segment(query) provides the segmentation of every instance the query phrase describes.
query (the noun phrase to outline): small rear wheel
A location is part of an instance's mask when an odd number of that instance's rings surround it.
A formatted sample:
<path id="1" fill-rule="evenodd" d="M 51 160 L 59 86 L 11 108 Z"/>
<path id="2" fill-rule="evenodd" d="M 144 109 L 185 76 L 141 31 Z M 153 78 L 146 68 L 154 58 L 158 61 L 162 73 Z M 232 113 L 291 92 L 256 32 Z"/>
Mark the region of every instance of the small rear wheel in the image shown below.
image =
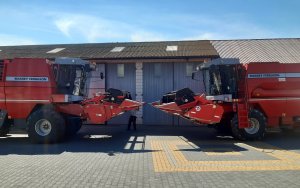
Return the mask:
<path id="1" fill-rule="evenodd" d="M 8 134 L 13 123 L 13 120 L 7 118 L 7 116 L 6 116 L 2 126 L 0 129 L 0 137 L 4 137 L 8 135 L 6 134 Z"/>
<path id="2" fill-rule="evenodd" d="M 27 121 L 28 129 L 28 135 L 32 142 L 37 143 L 44 143 L 42 144 L 55 143 L 60 141 L 63 139 L 65 131 L 65 121 L 62 115 L 50 108 L 49 109 L 41 108 L 34 112 L 30 115 Z"/>
<path id="3" fill-rule="evenodd" d="M 241 128 L 243 129 L 238 128 L 238 119 L 237 114 L 234 116 L 231 122 L 231 128 L 233 137 L 234 137 L 241 140 L 260 140 L 264 138 L 265 134 L 266 123 L 266 119 L 265 117 L 260 111 L 256 110 L 251 110 L 248 116 L 249 120 L 250 127 L 246 128 Z"/>
<path id="4" fill-rule="evenodd" d="M 220 133 L 225 134 L 229 134 L 231 133 L 230 122 L 231 124 L 230 120 L 224 119 L 222 119 L 221 122 L 214 125 L 215 130 Z"/>
<path id="5" fill-rule="evenodd" d="M 77 117 L 67 116 L 65 117 L 66 121 L 66 129 L 65 133 L 67 137 L 71 137 L 77 134 L 77 132 L 81 129 L 82 125 L 82 121 L 81 118 Z"/>

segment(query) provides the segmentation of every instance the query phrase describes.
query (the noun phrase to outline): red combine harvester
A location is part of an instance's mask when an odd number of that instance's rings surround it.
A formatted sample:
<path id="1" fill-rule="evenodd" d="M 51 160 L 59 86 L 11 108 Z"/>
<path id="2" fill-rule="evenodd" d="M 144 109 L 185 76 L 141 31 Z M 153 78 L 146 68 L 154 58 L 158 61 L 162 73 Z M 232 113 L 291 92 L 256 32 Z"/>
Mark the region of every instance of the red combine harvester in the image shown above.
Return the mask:
<path id="1" fill-rule="evenodd" d="M 65 136 L 75 134 L 81 127 L 83 121 L 88 120 L 92 123 L 99 124 L 104 122 L 126 111 L 136 109 L 143 104 L 130 99 L 130 92 L 125 92 L 115 89 L 110 89 L 105 93 L 96 94 L 95 98 L 87 99 L 84 98 L 85 85 L 87 73 L 91 70 L 89 62 L 76 58 L 58 58 L 54 61 L 50 61 L 46 59 L 28 58 L 18 58 L 11 60 L 5 60 L 0 63 L 0 110 L 0 136 L 5 136 L 9 131 L 14 119 L 26 119 L 29 138 L 34 142 L 39 143 L 54 143 L 62 140 Z"/>
<path id="2" fill-rule="evenodd" d="M 300 125 L 300 64 L 283 64 L 278 62 L 241 64 L 237 61 L 225 64 L 220 61 L 204 63 L 199 67 L 199 71 L 194 73 L 192 78 L 203 82 L 205 86 L 205 93 L 201 94 L 195 94 L 188 88 L 168 93 L 164 95 L 161 101 L 152 103 L 153 106 L 165 112 L 180 116 L 191 121 L 201 124 L 211 124 L 216 126 L 216 128 L 226 128 L 231 131 L 232 135 L 236 138 L 243 140 L 254 140 L 264 138 L 266 128 L 292 128 Z"/>

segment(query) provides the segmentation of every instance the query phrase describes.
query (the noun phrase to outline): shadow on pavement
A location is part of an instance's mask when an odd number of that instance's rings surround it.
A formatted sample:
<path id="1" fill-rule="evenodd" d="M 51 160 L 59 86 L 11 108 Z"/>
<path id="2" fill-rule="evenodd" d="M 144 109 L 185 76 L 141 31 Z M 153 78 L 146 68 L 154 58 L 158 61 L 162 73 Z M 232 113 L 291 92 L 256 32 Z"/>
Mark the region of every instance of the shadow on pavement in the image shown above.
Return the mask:
<path id="1" fill-rule="evenodd" d="M 65 152 L 80 153 L 106 153 L 110 156 L 120 153 L 143 153 L 154 152 L 148 149 L 144 146 L 147 142 L 147 137 L 152 136 L 163 136 L 160 138 L 171 136 L 177 136 L 184 139 L 188 142 L 194 143 L 196 146 L 203 142 L 220 143 L 225 143 L 232 144 L 233 148 L 235 143 L 239 143 L 242 141 L 234 140 L 230 135 L 223 135 L 210 128 L 193 126 L 150 126 L 145 125 L 139 126 L 137 131 L 127 131 L 124 125 L 92 126 L 84 126 L 76 136 L 62 143 L 48 145 L 32 144 L 27 137 L 19 137 L 23 135 L 14 135 L 4 138 L 0 138 L 0 156 L 3 155 L 57 155 Z M 263 142 L 279 147 L 285 150 L 300 150 L 300 133 L 269 133 Z M 249 145 L 253 145 L 255 142 L 244 142 Z M 238 147 L 237 150 L 241 150 Z"/>

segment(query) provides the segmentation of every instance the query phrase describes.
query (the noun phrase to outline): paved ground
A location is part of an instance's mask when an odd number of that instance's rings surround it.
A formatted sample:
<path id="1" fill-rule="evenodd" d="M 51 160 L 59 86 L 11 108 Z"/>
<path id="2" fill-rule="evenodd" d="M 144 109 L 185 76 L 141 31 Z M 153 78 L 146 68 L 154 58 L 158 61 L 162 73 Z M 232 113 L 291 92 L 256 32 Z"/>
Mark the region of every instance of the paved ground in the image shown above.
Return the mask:
<path id="1" fill-rule="evenodd" d="M 268 134 L 264 142 L 238 142 L 225 135 L 220 135 L 212 129 L 195 127 L 140 126 L 138 131 L 126 131 L 124 126 L 112 126 L 96 127 L 86 126 L 80 132 L 78 136 L 64 143 L 53 145 L 32 145 L 24 135 L 14 134 L 7 138 L 0 138 L 0 187 L 114 187 L 300 187 L 300 133 L 276 133 Z"/>

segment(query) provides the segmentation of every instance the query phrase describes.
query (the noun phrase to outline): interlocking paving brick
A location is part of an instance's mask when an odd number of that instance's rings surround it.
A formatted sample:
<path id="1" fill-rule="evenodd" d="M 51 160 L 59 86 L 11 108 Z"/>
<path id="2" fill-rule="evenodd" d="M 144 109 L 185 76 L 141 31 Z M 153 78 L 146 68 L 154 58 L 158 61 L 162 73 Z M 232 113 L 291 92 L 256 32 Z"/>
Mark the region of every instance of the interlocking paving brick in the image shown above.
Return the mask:
<path id="1" fill-rule="evenodd" d="M 206 144 L 197 143 L 201 147 L 193 148 L 192 146 L 188 145 L 181 145 L 177 146 L 178 148 L 184 155 L 189 161 L 209 161 L 213 160 L 218 161 L 230 161 L 251 160 L 273 160 L 277 158 L 275 158 L 262 152 L 252 149 L 248 148 L 245 144 L 244 147 L 240 147 L 231 143 L 223 144 L 214 144 L 214 142 L 211 142 L 211 144 L 206 143 Z"/>
<path id="2" fill-rule="evenodd" d="M 218 138 L 214 130 L 195 127 L 175 127 L 139 126 L 136 132 L 126 130 L 125 126 L 105 126 L 101 127 L 85 127 L 76 138 L 60 144 L 48 145 L 32 145 L 26 137 L 20 137 L 0 138 L 0 187 L 131 187 L 242 187 L 300 187 L 300 171 L 296 170 L 240 171 L 195 171 L 202 162 L 207 166 L 214 164 L 207 161 L 217 161 L 220 168 L 229 161 L 233 161 L 233 165 L 244 160 L 246 166 L 255 161 L 269 162 L 273 160 L 277 162 L 271 164 L 281 168 L 280 161 L 290 160 L 294 166 L 294 160 L 298 159 L 297 153 L 300 149 L 299 135 L 271 135 L 262 143 L 240 143 L 228 138 Z M 175 169 L 175 171 L 155 171 L 155 159 L 159 161 L 166 168 L 185 165 L 184 168 Z M 222 153 L 222 147 L 227 152 L 234 151 L 242 155 L 230 155 L 230 153 L 217 155 L 208 155 L 207 152 L 213 152 L 221 148 L 217 153 Z M 161 157 L 153 158 L 154 153 Z M 190 165 L 189 161 L 196 161 Z"/>
<path id="3" fill-rule="evenodd" d="M 248 145 L 244 143 L 234 143 L 242 148 L 250 148 L 253 150 L 259 151 L 274 158 L 273 160 L 264 160 L 260 159 L 254 160 L 246 160 L 241 158 L 240 160 L 230 160 L 224 161 L 216 160 L 210 159 L 212 160 L 189 161 L 177 147 L 179 145 L 188 145 L 188 143 L 175 137 L 174 136 L 173 140 L 152 140 L 151 143 L 152 148 L 157 151 L 153 152 L 153 156 L 154 166 L 156 172 L 168 172 L 189 171 L 193 172 L 220 171 L 247 171 L 286 170 L 300 170 L 300 154 L 288 151 L 260 142 L 257 143 L 253 142 L 253 146 Z M 212 141 L 211 146 L 215 145 Z"/>

